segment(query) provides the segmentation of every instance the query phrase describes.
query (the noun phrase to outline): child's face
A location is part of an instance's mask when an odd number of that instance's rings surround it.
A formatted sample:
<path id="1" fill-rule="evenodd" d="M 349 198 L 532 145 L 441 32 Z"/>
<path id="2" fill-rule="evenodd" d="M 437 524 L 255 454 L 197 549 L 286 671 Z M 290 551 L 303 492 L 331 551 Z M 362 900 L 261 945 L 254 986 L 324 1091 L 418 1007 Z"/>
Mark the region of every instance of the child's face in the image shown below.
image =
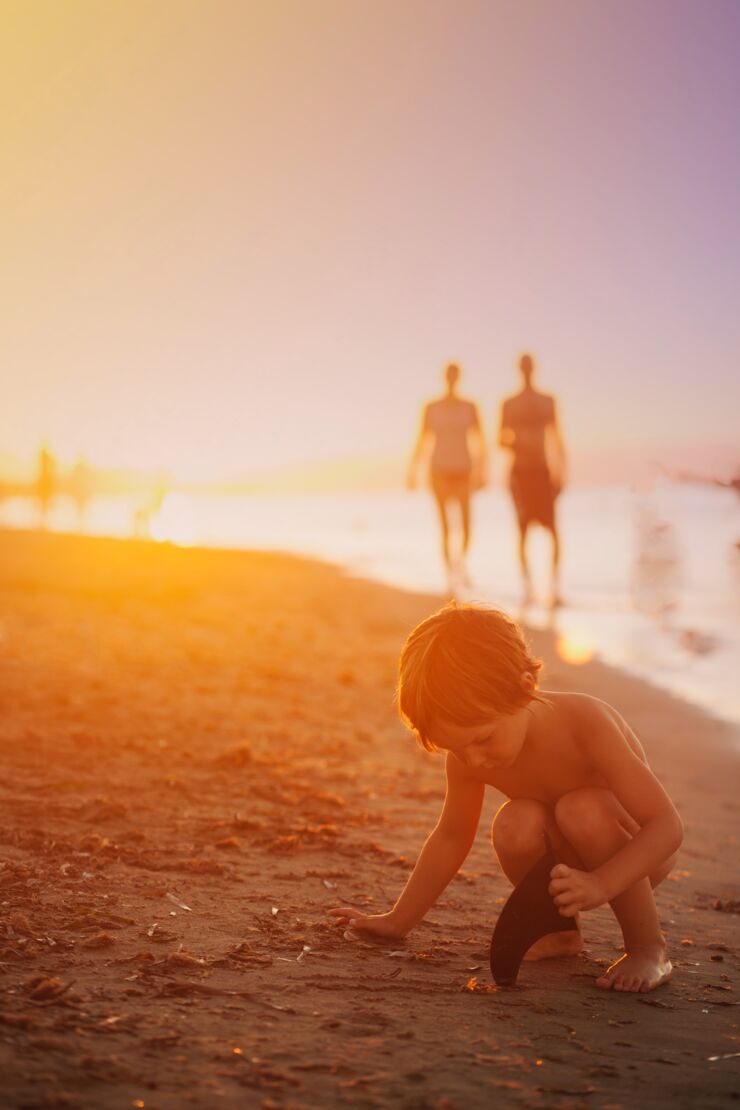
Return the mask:
<path id="1" fill-rule="evenodd" d="M 511 766 L 517 759 L 523 746 L 531 719 L 531 712 L 527 706 L 510 714 L 492 714 L 489 720 L 473 725 L 461 725 L 441 720 L 432 727 L 430 738 L 436 747 L 451 752 L 472 769 L 494 769 Z"/>

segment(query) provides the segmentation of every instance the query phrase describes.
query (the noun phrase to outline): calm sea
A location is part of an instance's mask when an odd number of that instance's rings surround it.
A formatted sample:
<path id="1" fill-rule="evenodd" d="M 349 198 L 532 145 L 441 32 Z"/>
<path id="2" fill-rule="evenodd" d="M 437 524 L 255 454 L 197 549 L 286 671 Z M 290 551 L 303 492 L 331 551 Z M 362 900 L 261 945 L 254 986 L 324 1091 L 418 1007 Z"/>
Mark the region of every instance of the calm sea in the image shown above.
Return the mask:
<path id="1" fill-rule="evenodd" d="M 555 611 L 538 604 L 521 613 L 514 521 L 508 495 L 500 489 L 478 493 L 474 503 L 474 532 L 468 567 L 473 586 L 459 592 L 467 599 L 494 603 L 535 626 L 553 628 L 562 656 L 576 663 L 597 656 L 740 724 L 740 499 L 727 489 L 666 483 L 645 496 L 617 487 L 567 489 L 558 503 L 563 547 L 561 592 L 566 604 Z M 342 565 L 348 572 L 424 593 L 446 593 L 446 581 L 440 556 L 436 512 L 429 492 L 334 495 L 203 497 L 171 492 L 149 524 L 153 538 L 198 545 L 279 550 L 316 556 Z M 124 536 L 148 526 L 140 508 L 122 498 L 93 501 L 84 522 L 88 533 Z M 531 557 L 538 593 L 547 595 L 548 542 L 545 533 L 535 529 L 531 539 Z M 19 499 L 0 503 L 0 525 L 26 527 L 35 523 L 33 508 Z M 65 532 L 78 526 L 73 506 L 61 498 L 49 516 L 49 527 Z"/>

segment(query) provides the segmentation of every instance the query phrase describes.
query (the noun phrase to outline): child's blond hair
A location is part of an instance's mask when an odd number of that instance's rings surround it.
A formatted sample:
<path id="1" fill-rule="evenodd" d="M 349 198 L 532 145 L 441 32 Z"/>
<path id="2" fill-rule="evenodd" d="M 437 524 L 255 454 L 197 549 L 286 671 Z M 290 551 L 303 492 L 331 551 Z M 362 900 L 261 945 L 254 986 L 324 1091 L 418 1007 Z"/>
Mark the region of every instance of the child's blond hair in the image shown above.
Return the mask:
<path id="1" fill-rule="evenodd" d="M 441 719 L 463 726 L 481 723 L 490 715 L 512 713 L 528 704 L 531 699 L 544 700 L 536 692 L 525 690 L 521 681 L 523 673 L 530 672 L 536 682 L 542 664 L 528 650 L 519 627 L 501 611 L 478 606 L 451 603 L 418 624 L 408 636 L 399 662 L 398 705 L 401 718 L 413 730 L 424 748 L 434 750 L 435 746 L 429 736 L 430 723 Z"/>

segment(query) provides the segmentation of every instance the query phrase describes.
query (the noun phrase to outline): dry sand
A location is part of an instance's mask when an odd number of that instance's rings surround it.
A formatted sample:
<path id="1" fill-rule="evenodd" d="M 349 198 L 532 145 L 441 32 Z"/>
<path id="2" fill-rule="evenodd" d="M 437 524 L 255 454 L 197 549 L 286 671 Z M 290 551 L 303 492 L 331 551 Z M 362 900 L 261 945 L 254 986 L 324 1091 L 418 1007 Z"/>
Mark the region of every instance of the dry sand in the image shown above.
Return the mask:
<path id="1" fill-rule="evenodd" d="M 279 555 L 178 550 L 160 546 L 4 532 L 0 536 L 0 740 L 3 760 L 0 853 L 0 1082 L 2 1107 L 405 1107 L 410 1108 L 723 1106 L 739 1096 L 740 1078 L 737 867 L 738 735 L 727 725 L 596 662 L 577 669 L 558 662 L 547 635 L 532 636 L 547 662 L 545 687 L 586 690 L 612 701 L 633 724 L 686 822 L 680 867 L 659 893 L 659 907 L 677 966 L 673 981 L 648 997 L 602 993 L 590 981 L 618 952 L 618 931 L 608 908 L 586 915 L 584 955 L 523 967 L 517 990 L 491 991 L 487 959 L 490 931 L 509 888 L 489 850 L 488 825 L 500 798 L 492 794 L 467 866 L 406 944 L 364 946 L 348 939 L 325 915 L 333 904 L 389 908 L 438 812 L 442 793 L 442 759 L 422 753 L 396 719 L 393 697 L 397 653 L 409 628 L 438 602 L 345 577 L 328 566 Z"/>

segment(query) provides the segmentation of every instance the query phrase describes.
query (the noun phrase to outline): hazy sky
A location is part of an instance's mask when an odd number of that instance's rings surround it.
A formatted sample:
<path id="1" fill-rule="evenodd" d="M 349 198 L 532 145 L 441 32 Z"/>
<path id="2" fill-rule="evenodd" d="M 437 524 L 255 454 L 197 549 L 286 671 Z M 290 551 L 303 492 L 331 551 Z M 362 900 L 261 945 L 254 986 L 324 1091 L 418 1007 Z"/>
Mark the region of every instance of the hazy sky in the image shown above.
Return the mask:
<path id="1" fill-rule="evenodd" d="M 170 468 L 182 476 L 233 476 L 286 461 L 410 448 L 421 400 L 438 391 L 445 360 L 462 363 L 465 391 L 480 401 L 490 426 L 498 398 L 515 386 L 514 363 L 522 348 L 535 352 L 542 387 L 557 391 L 573 451 L 642 452 L 666 444 L 733 443 L 740 409 L 740 140 L 740 4 L 735 0 L 143 0 L 0 0 L 3 169 L 0 196 L 5 223 L 0 261 L 0 352 L 5 402 L 0 406 L 0 451 L 29 457 L 43 436 L 64 457 L 83 452 L 96 463 Z"/>

